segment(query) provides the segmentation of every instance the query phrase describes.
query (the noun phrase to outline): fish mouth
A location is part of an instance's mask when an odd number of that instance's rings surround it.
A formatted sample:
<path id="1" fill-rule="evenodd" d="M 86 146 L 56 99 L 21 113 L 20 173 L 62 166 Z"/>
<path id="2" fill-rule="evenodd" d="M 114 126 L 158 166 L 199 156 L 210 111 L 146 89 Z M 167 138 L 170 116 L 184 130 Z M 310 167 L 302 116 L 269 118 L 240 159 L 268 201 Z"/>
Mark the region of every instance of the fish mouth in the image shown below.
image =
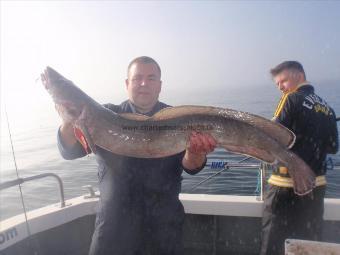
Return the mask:
<path id="1" fill-rule="evenodd" d="M 44 70 L 42 74 L 41 75 L 41 80 L 46 90 L 50 89 L 53 85 L 53 83 L 57 80 L 61 78 L 63 78 L 60 74 L 50 67 L 48 65 Z"/>
<path id="2" fill-rule="evenodd" d="M 53 85 L 53 81 L 57 80 L 56 79 L 56 77 L 60 77 L 61 75 L 56 72 L 55 70 L 48 66 L 47 66 L 41 74 L 41 80 L 46 90 L 49 90 Z"/>
<path id="3" fill-rule="evenodd" d="M 43 71 L 44 72 L 40 74 L 40 79 L 45 89 L 48 90 L 50 89 L 51 85 L 48 78 L 48 73 L 47 68 Z"/>

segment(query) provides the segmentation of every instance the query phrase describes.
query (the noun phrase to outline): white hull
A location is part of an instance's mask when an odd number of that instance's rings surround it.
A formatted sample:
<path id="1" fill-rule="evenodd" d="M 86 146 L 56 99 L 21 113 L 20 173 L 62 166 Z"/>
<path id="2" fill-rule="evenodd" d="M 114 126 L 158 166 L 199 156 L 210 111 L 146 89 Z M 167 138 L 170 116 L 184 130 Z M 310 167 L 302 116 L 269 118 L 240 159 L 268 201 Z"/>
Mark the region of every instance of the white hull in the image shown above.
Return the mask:
<path id="1" fill-rule="evenodd" d="M 187 226 L 185 237 L 188 247 L 196 245 L 200 245 L 203 250 L 208 248 L 216 251 L 223 241 L 224 235 L 228 235 L 227 232 L 233 230 L 229 229 L 233 223 L 242 221 L 242 219 L 248 219 L 243 224 L 250 224 L 252 229 L 256 248 L 259 244 L 260 224 L 262 213 L 263 201 L 258 201 L 255 196 L 210 195 L 204 194 L 180 194 L 180 198 L 184 206 L 186 214 L 186 218 L 185 229 Z M 47 206 L 27 213 L 28 224 L 31 236 L 37 236 L 42 233 L 48 234 L 49 230 L 55 229 L 81 219 L 87 219 L 89 227 L 86 237 L 86 242 L 80 250 L 86 250 L 89 244 L 89 239 L 92 233 L 94 217 L 98 201 L 98 197 L 92 198 L 85 198 L 85 196 L 80 196 L 66 201 L 66 206 L 61 208 L 60 203 Z M 8 219 L 1 222 L 0 229 L 0 250 L 6 254 L 17 254 L 11 253 L 11 249 L 28 239 L 29 235 L 27 225 L 23 214 Z M 332 242 L 336 242 L 340 243 L 340 199 L 325 199 L 325 211 L 324 218 L 326 226 L 326 238 L 333 238 Z M 205 233 L 217 232 L 218 227 L 220 236 L 213 234 L 212 237 L 198 237 L 198 239 L 203 238 L 206 243 L 193 239 L 190 233 L 203 226 L 202 235 Z M 248 226 L 240 227 L 236 232 Z M 210 247 L 210 242 L 217 243 Z M 59 246 L 58 239 L 54 243 Z M 52 246 L 54 241 L 49 241 Z M 83 235 L 81 229 L 79 235 Z M 244 233 L 246 236 L 250 233 Z M 228 242 L 226 239 L 226 247 Z"/>

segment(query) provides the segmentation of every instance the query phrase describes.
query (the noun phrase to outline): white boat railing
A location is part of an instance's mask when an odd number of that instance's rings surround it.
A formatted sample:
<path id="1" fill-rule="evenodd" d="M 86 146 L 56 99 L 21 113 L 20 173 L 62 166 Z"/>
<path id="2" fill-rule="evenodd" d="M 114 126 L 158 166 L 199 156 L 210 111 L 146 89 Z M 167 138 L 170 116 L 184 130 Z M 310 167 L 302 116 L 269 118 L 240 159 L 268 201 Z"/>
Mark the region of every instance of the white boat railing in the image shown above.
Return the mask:
<path id="1" fill-rule="evenodd" d="M 49 177 L 54 177 L 58 181 L 60 196 L 60 206 L 61 208 L 65 207 L 65 200 L 63 184 L 62 179 L 57 175 L 53 173 L 44 173 L 42 174 L 36 175 L 28 177 L 22 178 L 20 178 L 2 183 L 0 183 L 0 190 L 6 189 L 15 186 L 20 185 L 26 182 L 38 179 Z"/>

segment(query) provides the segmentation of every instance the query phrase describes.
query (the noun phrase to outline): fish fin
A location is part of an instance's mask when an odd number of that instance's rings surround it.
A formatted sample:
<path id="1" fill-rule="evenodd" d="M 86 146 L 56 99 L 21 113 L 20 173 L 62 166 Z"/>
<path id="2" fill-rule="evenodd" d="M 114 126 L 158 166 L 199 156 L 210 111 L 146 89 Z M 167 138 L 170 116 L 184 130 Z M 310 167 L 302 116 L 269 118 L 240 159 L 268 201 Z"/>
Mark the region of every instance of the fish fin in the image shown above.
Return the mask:
<path id="1" fill-rule="evenodd" d="M 152 116 L 152 120 L 159 120 L 175 118 L 199 114 L 209 114 L 207 115 L 214 113 L 214 109 L 218 109 L 217 108 L 209 106 L 205 106 L 185 105 L 181 105 L 183 106 L 167 107 L 162 109 Z"/>
<path id="2" fill-rule="evenodd" d="M 89 151 L 89 147 L 85 137 L 83 133 L 79 128 L 75 127 L 74 128 L 74 134 L 77 139 L 80 143 L 84 149 L 87 155 L 88 154 L 90 153 Z"/>
<path id="3" fill-rule="evenodd" d="M 75 136 L 82 146 L 87 154 L 90 154 L 91 150 L 95 155 L 96 153 L 96 149 L 95 145 L 92 140 L 87 128 L 85 126 L 81 128 L 74 127 L 74 132 Z"/>
<path id="4" fill-rule="evenodd" d="M 247 155 L 266 162 L 267 163 L 271 164 L 275 162 L 275 158 L 272 155 L 265 151 L 254 147 L 244 147 L 233 145 L 223 145 L 221 146 L 230 152 Z"/>
<path id="5" fill-rule="evenodd" d="M 144 121 L 150 118 L 151 117 L 149 117 L 145 115 L 134 113 L 123 113 L 119 114 L 121 117 L 131 120 Z"/>
<path id="6" fill-rule="evenodd" d="M 257 117 L 253 119 L 253 121 L 254 125 L 265 133 L 270 136 L 275 140 L 277 141 L 285 147 L 290 149 L 291 148 L 292 148 L 295 143 L 296 139 L 294 132 L 279 123 L 267 120 L 264 118 L 257 116 Z M 267 121 L 262 121 L 261 119 L 265 120 Z"/>
<path id="7" fill-rule="evenodd" d="M 96 154 L 96 148 L 94 143 L 88 130 L 86 126 L 83 126 L 82 130 L 84 131 L 84 135 L 88 144 L 89 147 L 94 154 Z"/>
<path id="8" fill-rule="evenodd" d="M 155 114 L 150 118 L 153 120 L 161 120 L 181 117 L 193 115 L 201 115 L 220 116 L 229 119 L 234 119 L 240 121 L 245 122 L 261 130 L 266 134 L 286 147 L 290 148 L 294 145 L 295 141 L 295 134 L 290 130 L 284 126 L 278 123 L 257 115 L 246 112 L 239 111 L 231 109 L 208 106 L 186 105 L 171 107 L 164 108 Z"/>

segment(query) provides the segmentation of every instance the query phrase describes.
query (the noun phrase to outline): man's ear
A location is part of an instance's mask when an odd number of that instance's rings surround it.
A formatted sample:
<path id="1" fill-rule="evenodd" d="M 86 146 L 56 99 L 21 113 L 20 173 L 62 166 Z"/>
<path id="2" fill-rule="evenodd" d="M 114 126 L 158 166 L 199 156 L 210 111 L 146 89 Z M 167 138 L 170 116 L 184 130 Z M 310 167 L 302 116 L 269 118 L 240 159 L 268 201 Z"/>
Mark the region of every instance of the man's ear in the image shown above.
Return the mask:
<path id="1" fill-rule="evenodd" d="M 126 78 L 125 83 L 126 89 L 128 89 L 129 84 L 129 80 L 127 79 Z"/>
<path id="2" fill-rule="evenodd" d="M 306 80 L 305 75 L 301 72 L 299 72 L 301 82 L 305 82 Z"/>
<path id="3" fill-rule="evenodd" d="M 303 80 L 303 76 L 302 73 L 294 70 L 291 70 L 290 72 L 290 76 L 293 82 L 294 81 L 296 84 L 297 82 L 297 85 L 302 82 L 301 79 Z"/>

